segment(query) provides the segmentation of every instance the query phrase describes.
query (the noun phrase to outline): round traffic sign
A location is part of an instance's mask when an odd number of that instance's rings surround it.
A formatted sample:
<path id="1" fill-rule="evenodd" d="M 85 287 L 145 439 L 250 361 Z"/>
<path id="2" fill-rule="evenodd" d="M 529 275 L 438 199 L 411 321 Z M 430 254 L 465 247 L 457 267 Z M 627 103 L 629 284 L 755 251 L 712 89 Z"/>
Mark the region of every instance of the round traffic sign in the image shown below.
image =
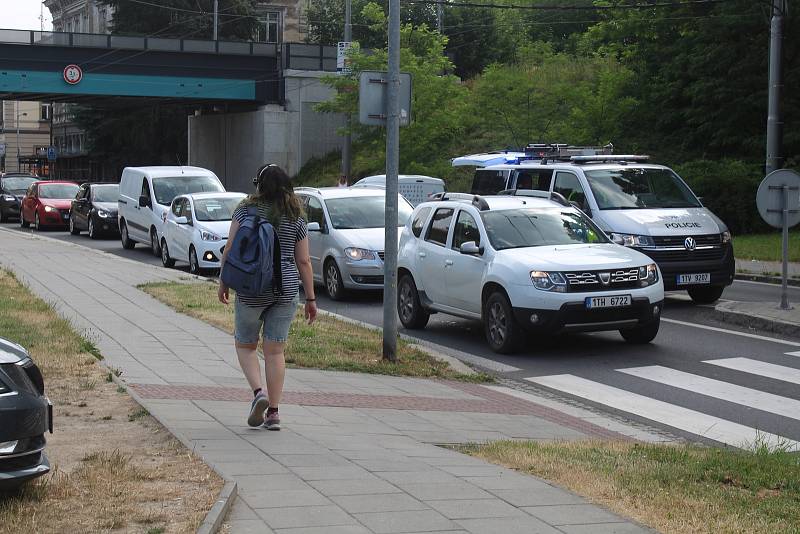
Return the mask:
<path id="1" fill-rule="evenodd" d="M 766 176 L 759 186 L 756 198 L 757 207 L 762 218 L 768 224 L 776 228 L 783 228 L 784 190 L 786 186 L 788 212 L 787 217 L 788 226 L 792 227 L 800 222 L 800 174 L 788 169 L 781 169 L 772 172 Z"/>
<path id="2" fill-rule="evenodd" d="M 74 64 L 70 64 L 64 68 L 63 75 L 65 82 L 71 85 L 74 85 L 80 82 L 82 79 L 83 74 L 82 70 L 79 66 Z"/>

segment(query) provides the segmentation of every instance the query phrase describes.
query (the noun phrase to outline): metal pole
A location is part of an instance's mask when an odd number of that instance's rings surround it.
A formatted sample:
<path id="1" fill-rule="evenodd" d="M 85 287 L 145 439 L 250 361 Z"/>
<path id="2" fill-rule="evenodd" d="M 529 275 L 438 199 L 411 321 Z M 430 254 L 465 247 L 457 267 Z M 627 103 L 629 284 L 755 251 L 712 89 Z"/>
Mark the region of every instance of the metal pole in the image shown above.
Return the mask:
<path id="1" fill-rule="evenodd" d="M 388 59 L 386 145 L 386 166 L 385 257 L 384 275 L 383 358 L 396 362 L 397 354 L 397 266 L 398 244 L 398 184 L 399 162 L 399 122 L 400 48 L 400 0 L 389 0 Z"/>
<path id="2" fill-rule="evenodd" d="M 437 29 L 440 34 L 444 33 L 443 32 L 443 4 L 444 0 L 439 0 L 437 3 Z"/>
<path id="3" fill-rule="evenodd" d="M 350 179 L 352 163 L 352 137 L 350 133 L 352 118 L 348 112 L 346 119 L 346 127 L 347 133 L 345 134 L 342 149 L 342 157 L 341 174 L 344 179 L 345 183 L 350 184 Z M 352 11 L 351 0 L 346 0 L 345 5 L 346 10 L 345 14 L 344 37 L 344 42 L 351 42 L 352 38 L 351 11 Z"/>
<path id="4" fill-rule="evenodd" d="M 214 0 L 214 7 L 213 30 L 213 40 L 216 41 L 218 40 L 218 0 Z"/>
<path id="5" fill-rule="evenodd" d="M 783 223 L 782 232 L 782 284 L 781 303 L 780 308 L 784 310 L 792 309 L 788 301 L 788 261 L 789 239 L 789 186 L 784 184 L 781 189 L 782 197 L 782 219 Z"/>
<path id="6" fill-rule="evenodd" d="M 782 148 L 782 141 L 783 125 L 781 111 L 781 93 L 783 84 L 782 77 L 782 38 L 784 0 L 773 0 L 773 12 L 771 22 L 771 31 L 769 65 L 769 90 L 767 136 L 766 174 L 783 167 Z"/>

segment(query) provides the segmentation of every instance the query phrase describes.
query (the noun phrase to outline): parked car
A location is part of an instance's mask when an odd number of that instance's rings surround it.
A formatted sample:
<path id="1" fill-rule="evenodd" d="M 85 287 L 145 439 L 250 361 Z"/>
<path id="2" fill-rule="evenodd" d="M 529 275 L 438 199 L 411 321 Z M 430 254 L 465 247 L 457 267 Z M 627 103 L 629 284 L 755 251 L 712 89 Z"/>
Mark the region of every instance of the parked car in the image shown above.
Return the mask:
<path id="1" fill-rule="evenodd" d="M 70 209 L 69 228 L 71 234 L 76 235 L 85 229 L 91 239 L 97 239 L 100 235 L 119 234 L 119 229 L 117 221 L 119 185 L 111 183 L 86 183 L 81 185 L 76 197 L 72 200 Z"/>
<path id="2" fill-rule="evenodd" d="M 398 175 L 398 192 L 413 206 L 414 206 L 431 199 L 434 195 L 445 191 L 445 184 L 442 179 L 421 175 Z M 359 180 L 354 184 L 354 187 L 385 187 L 385 174 L 365 177 Z"/>
<path id="3" fill-rule="evenodd" d="M 431 314 L 439 312 L 483 321 L 487 343 L 497 352 L 510 353 L 520 347 L 525 331 L 547 334 L 561 332 L 618 330 L 624 339 L 633 343 L 648 343 L 658 334 L 665 290 L 658 268 L 652 259 L 637 251 L 614 243 L 588 217 L 557 194 L 538 192 L 541 197 L 481 196 L 447 193 L 441 200 L 424 203 L 417 207 L 401 234 L 398 267 L 398 313 L 403 326 L 412 329 L 424 328 Z"/>
<path id="4" fill-rule="evenodd" d="M 379 289 L 383 288 L 385 224 L 385 190 L 378 188 L 352 187 L 346 188 L 301 188 L 295 189 L 304 205 L 308 219 L 309 245 L 315 281 L 324 283 L 329 296 L 336 301 L 342 299 L 347 289 Z M 398 226 L 403 226 L 414 209 L 402 196 L 398 195 Z"/>
<path id="5" fill-rule="evenodd" d="M 5 222 L 12 218 L 19 218 L 21 205 L 22 200 L 31 184 L 39 180 L 38 177 L 26 174 L 9 173 L 0 176 L 0 222 Z"/>
<path id="6" fill-rule="evenodd" d="M 209 269 L 219 269 L 223 250 L 226 244 L 234 210 L 246 195 L 242 193 L 196 193 L 175 197 L 166 216 L 160 245 L 162 262 L 165 267 L 173 267 L 176 261 L 188 262 L 190 272 L 195 275 Z"/>
<path id="7" fill-rule="evenodd" d="M 77 183 L 64 181 L 37 181 L 30 185 L 22 202 L 20 218 L 20 227 L 27 228 L 32 224 L 38 230 L 48 227 L 67 227 L 69 222 L 70 205 L 79 188 Z"/>
<path id="8" fill-rule="evenodd" d="M 23 347 L 4 338 L 0 338 L 0 489 L 9 489 L 20 485 L 26 481 L 45 474 L 51 469 L 45 451 L 45 432 L 52 432 L 52 407 L 44 392 L 44 381 L 40 371 Z"/>
<path id="9" fill-rule="evenodd" d="M 118 218 L 122 246 L 126 249 L 132 249 L 137 242 L 149 245 L 156 256 L 160 256 L 160 240 L 166 213 L 169 209 L 174 198 L 178 195 L 203 192 L 224 192 L 225 188 L 215 174 L 209 170 L 197 167 L 181 166 L 165 166 L 161 167 L 128 167 L 123 170 L 120 184 Z"/>

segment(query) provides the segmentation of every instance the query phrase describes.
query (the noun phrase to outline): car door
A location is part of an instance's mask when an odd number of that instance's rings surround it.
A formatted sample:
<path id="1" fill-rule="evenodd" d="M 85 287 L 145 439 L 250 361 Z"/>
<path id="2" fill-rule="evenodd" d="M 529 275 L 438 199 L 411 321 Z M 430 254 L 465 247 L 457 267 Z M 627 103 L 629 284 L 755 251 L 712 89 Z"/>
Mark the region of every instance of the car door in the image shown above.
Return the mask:
<path id="1" fill-rule="evenodd" d="M 189 254 L 189 247 L 192 242 L 192 238 L 194 231 L 192 214 L 191 210 L 191 206 L 188 199 L 184 197 L 180 198 L 178 216 L 186 218 L 187 224 L 174 224 L 173 232 L 175 245 L 177 248 L 178 254 L 177 258 L 188 262 Z"/>
<path id="2" fill-rule="evenodd" d="M 170 257 L 177 260 L 183 260 L 182 256 L 180 255 L 179 248 L 176 241 L 176 237 L 178 232 L 178 226 L 174 219 L 180 216 L 181 206 L 181 198 L 175 198 L 171 204 L 170 208 L 167 212 L 163 230 L 163 237 L 166 242 Z"/>
<path id="3" fill-rule="evenodd" d="M 139 206 L 139 198 L 135 199 L 135 205 L 132 214 L 132 220 L 129 220 L 128 229 L 129 233 L 139 241 L 149 243 L 150 239 L 149 232 L 149 225 L 151 217 L 153 198 L 151 194 L 147 177 L 143 177 L 140 192 L 140 196 L 146 197 L 149 201 L 150 206 Z"/>
<path id="4" fill-rule="evenodd" d="M 80 188 L 75 198 L 72 202 L 71 217 L 75 217 L 73 223 L 76 228 L 82 230 L 88 228 L 88 214 L 87 205 L 90 206 L 89 193 L 90 195 L 90 188 L 88 184 L 84 184 Z"/>
<path id="5" fill-rule="evenodd" d="M 460 209 L 456 217 L 451 243 L 445 265 L 447 285 L 448 305 L 472 313 L 481 314 L 481 283 L 486 264 L 483 255 L 476 255 L 462 254 L 460 250 L 462 243 L 473 242 L 481 249 L 486 239 L 481 235 L 481 230 L 474 216 L 465 209 Z"/>
<path id="6" fill-rule="evenodd" d="M 419 245 L 417 261 L 418 269 L 424 281 L 425 292 L 428 298 L 436 304 L 442 304 L 447 305 L 448 297 L 448 292 L 445 272 L 450 272 L 445 270 L 448 261 L 452 262 L 450 252 L 447 247 L 454 210 L 453 208 L 439 208 L 434 213 L 425 232 L 423 241 Z"/>
<path id="7" fill-rule="evenodd" d="M 308 232 L 309 249 L 313 270 L 317 279 L 321 279 L 323 268 L 322 262 L 328 235 L 330 231 L 330 227 L 327 223 L 321 201 L 317 198 L 313 196 L 308 196 L 306 211 L 309 223 L 317 222 L 320 227 L 320 232 Z"/>
<path id="8" fill-rule="evenodd" d="M 24 220 L 30 222 L 33 220 L 33 214 L 32 210 L 35 202 L 34 198 L 36 190 L 36 185 L 32 184 L 28 189 L 23 199 L 21 206 L 21 220 Z"/>

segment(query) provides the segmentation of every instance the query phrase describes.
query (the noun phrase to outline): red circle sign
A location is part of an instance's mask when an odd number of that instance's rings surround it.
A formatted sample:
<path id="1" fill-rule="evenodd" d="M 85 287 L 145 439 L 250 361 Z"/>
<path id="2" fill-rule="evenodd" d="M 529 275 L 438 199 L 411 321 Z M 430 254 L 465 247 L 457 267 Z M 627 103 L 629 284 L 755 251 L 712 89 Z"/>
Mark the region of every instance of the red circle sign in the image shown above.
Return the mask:
<path id="1" fill-rule="evenodd" d="M 82 70 L 79 66 L 74 64 L 70 64 L 65 67 L 63 73 L 64 80 L 69 84 L 73 85 L 79 83 L 82 79 L 83 74 Z"/>

